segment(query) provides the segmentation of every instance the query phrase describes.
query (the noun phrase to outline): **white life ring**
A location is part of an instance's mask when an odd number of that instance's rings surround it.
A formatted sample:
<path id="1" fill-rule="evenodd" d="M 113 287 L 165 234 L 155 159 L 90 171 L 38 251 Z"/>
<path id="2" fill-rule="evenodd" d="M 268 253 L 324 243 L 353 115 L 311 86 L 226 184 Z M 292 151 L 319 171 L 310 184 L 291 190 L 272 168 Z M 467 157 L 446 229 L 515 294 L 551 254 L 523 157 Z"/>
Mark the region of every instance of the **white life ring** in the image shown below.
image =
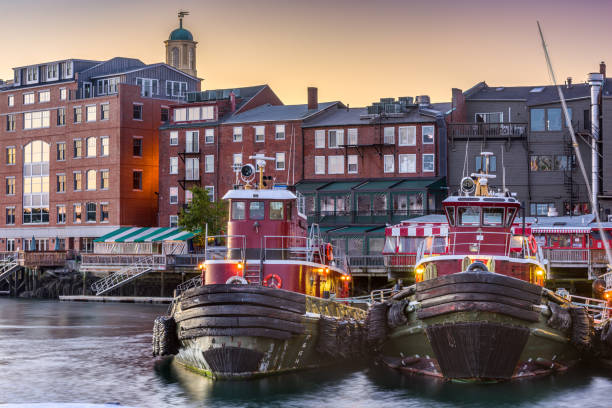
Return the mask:
<path id="1" fill-rule="evenodd" d="M 244 284 L 244 285 L 248 284 L 248 281 L 244 278 L 240 276 L 236 275 L 235 275 L 226 280 L 226 284 Z"/>

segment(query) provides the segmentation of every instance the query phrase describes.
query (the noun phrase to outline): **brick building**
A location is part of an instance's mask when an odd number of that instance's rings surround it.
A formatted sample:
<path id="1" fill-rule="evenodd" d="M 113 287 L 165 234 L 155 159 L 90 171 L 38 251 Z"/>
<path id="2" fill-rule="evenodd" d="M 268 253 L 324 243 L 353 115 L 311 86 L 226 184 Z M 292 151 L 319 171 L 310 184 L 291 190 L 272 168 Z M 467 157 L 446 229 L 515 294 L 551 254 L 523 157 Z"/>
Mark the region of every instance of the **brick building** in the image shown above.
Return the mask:
<path id="1" fill-rule="evenodd" d="M 2 187 L 0 194 L 0 250 L 31 249 L 33 237 L 37 249 L 63 249 L 90 250 L 92 239 L 123 225 L 152 225 L 156 222 L 158 170 L 158 127 L 168 113 L 168 107 L 187 92 L 199 90 L 200 80 L 165 64 L 147 65 L 136 59 L 114 58 L 107 61 L 65 60 L 14 68 L 14 82 L 0 89 L 0 152 L 0 180 Z"/>

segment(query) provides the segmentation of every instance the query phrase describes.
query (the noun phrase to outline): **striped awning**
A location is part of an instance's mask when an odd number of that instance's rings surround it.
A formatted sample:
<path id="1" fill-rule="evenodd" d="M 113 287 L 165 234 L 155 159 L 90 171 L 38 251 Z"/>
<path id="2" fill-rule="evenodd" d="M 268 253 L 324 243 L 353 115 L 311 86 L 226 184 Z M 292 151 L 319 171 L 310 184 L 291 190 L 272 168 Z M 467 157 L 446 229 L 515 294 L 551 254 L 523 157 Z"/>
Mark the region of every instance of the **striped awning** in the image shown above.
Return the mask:
<path id="1" fill-rule="evenodd" d="M 387 228 L 386 235 L 395 236 L 417 237 L 440 236 L 448 236 L 448 226 L 421 226 L 407 227 L 401 226 L 403 227 L 397 227 Z"/>
<path id="2" fill-rule="evenodd" d="M 532 232 L 535 234 L 582 234 L 591 232 L 591 227 L 532 227 Z"/>
<path id="3" fill-rule="evenodd" d="M 121 243 L 138 242 L 180 241 L 185 241 L 196 235 L 194 233 L 176 228 L 140 227 L 122 227 L 110 233 L 95 239 L 94 242 L 104 242 L 108 243 L 117 242 Z"/>

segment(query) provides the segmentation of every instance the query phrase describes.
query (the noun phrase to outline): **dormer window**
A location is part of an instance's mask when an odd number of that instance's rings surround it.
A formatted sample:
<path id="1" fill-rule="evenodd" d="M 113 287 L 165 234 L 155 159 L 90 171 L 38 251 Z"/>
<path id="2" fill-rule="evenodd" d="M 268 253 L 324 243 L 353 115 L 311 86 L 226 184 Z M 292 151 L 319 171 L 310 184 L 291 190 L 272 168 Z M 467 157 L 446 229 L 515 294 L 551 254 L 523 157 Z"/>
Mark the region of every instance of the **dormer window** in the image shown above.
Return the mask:
<path id="1" fill-rule="evenodd" d="M 62 68 L 62 74 L 63 78 L 71 78 L 73 74 L 73 62 L 71 61 L 66 61 L 61 64 Z"/>
<path id="2" fill-rule="evenodd" d="M 26 70 L 26 75 L 27 83 L 34 83 L 38 82 L 38 67 L 28 67 Z"/>
<path id="3" fill-rule="evenodd" d="M 55 80 L 59 79 L 59 64 L 55 63 L 57 64 L 51 64 L 47 66 L 47 81 Z"/>

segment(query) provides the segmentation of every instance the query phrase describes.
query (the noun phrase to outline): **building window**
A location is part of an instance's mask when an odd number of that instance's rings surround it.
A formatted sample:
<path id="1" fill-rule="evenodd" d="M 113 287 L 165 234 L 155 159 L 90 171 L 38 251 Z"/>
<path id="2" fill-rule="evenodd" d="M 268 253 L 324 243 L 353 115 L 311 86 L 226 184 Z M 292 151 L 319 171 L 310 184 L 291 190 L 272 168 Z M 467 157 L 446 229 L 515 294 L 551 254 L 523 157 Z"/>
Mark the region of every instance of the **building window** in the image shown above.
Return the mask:
<path id="1" fill-rule="evenodd" d="M 15 216 L 16 212 L 15 207 L 7 207 L 6 210 L 6 225 L 14 225 L 15 223 Z"/>
<path id="2" fill-rule="evenodd" d="M 392 155 L 384 155 L 384 173 L 393 173 L 394 171 L 394 156 Z"/>
<path id="3" fill-rule="evenodd" d="M 143 118 L 143 106 L 139 104 L 133 104 L 133 119 L 136 120 L 142 120 Z"/>
<path id="4" fill-rule="evenodd" d="M 201 109 L 201 119 L 204 120 L 210 120 L 214 119 L 215 115 L 215 113 L 214 106 L 203 106 Z"/>
<path id="5" fill-rule="evenodd" d="M 242 137 L 242 127 L 234 127 L 233 130 L 233 142 L 242 142 L 243 138 Z"/>
<path id="6" fill-rule="evenodd" d="M 175 96 L 179 97 L 184 95 L 187 90 L 187 83 L 185 82 L 171 81 L 166 81 L 166 96 Z M 176 65 L 178 64 L 174 64 L 172 65 Z"/>
<path id="7" fill-rule="evenodd" d="M 6 164 L 9 165 L 15 165 L 16 163 L 16 148 L 13 146 L 11 146 L 6 148 Z"/>
<path id="8" fill-rule="evenodd" d="M 8 98 L 8 107 L 13 107 L 14 105 L 14 97 L 13 95 L 9 95 Z"/>
<path id="9" fill-rule="evenodd" d="M 82 176 L 81 171 L 74 171 L 73 174 L 73 190 L 76 191 L 81 191 L 82 189 Z"/>
<path id="10" fill-rule="evenodd" d="M 282 125 L 276 125 L 275 138 L 275 140 L 284 140 L 285 138 L 285 126 L 284 124 Z"/>
<path id="11" fill-rule="evenodd" d="M 398 139 L 399 137 L 398 144 L 400 146 L 416 146 L 416 126 L 403 126 L 398 128 Z"/>
<path id="12" fill-rule="evenodd" d="M 90 191 L 95 190 L 96 190 L 97 173 L 96 170 L 90 169 L 92 170 L 87 170 L 86 175 L 86 189 Z"/>
<path id="13" fill-rule="evenodd" d="M 40 140 L 29 142 L 24 148 L 23 183 L 23 224 L 36 223 L 49 223 L 49 192 L 50 188 L 49 175 L 49 163 L 50 159 L 49 144 Z"/>
<path id="14" fill-rule="evenodd" d="M 67 89 L 65 88 L 60 88 L 60 100 L 65 101 L 63 100 L 67 100 Z"/>
<path id="15" fill-rule="evenodd" d="M 66 112 L 65 108 L 58 108 L 57 111 L 57 126 L 64 126 L 66 123 Z"/>
<path id="16" fill-rule="evenodd" d="M 204 171 L 207 173 L 214 173 L 214 155 L 206 155 L 205 158 L 205 167 Z"/>
<path id="17" fill-rule="evenodd" d="M 88 137 L 86 140 L 86 156 L 89 157 L 96 157 L 97 151 L 96 153 L 97 147 L 97 142 L 96 137 Z"/>
<path id="18" fill-rule="evenodd" d="M 531 155 L 530 158 L 530 171 L 562 171 L 569 170 L 575 167 L 575 161 L 574 156 L 558 155 Z"/>
<path id="19" fill-rule="evenodd" d="M 190 107 L 187 112 L 188 114 L 188 120 L 191 121 L 199 121 L 200 119 L 200 114 L 201 110 L 200 107 Z"/>
<path id="20" fill-rule="evenodd" d="M 82 219 L 82 211 L 81 204 L 79 203 L 77 204 L 73 204 L 73 223 L 81 223 Z"/>
<path id="21" fill-rule="evenodd" d="M 342 155 L 337 155 L 333 156 L 328 156 L 328 174 L 344 174 L 344 156 Z"/>
<path id="22" fill-rule="evenodd" d="M 142 177 L 143 174 L 141 170 L 134 170 L 133 173 L 133 189 L 136 190 L 142 190 L 143 186 L 143 182 Z"/>
<path id="23" fill-rule="evenodd" d="M 108 190 L 109 186 L 109 170 L 100 170 L 100 174 L 101 190 Z"/>
<path id="24" fill-rule="evenodd" d="M 177 204 L 178 202 L 178 187 L 170 187 L 169 190 L 169 203 L 172 204 Z"/>
<path id="25" fill-rule="evenodd" d="M 74 113 L 73 118 L 74 120 L 72 121 L 76 124 L 77 123 L 81 123 L 82 121 L 82 107 L 78 106 L 79 107 L 74 107 L 73 111 Z"/>
<path id="26" fill-rule="evenodd" d="M 349 174 L 357 174 L 358 172 L 358 156 L 356 155 L 348 155 L 347 160 L 348 170 L 347 168 Z"/>
<path id="27" fill-rule="evenodd" d="M 530 212 L 532 216 L 548 216 L 549 209 L 554 209 L 554 204 L 552 203 L 530 203 Z"/>
<path id="28" fill-rule="evenodd" d="M 80 139 L 74 139 L 73 142 L 73 158 L 81 158 L 82 156 L 82 140 Z"/>
<path id="29" fill-rule="evenodd" d="M 476 113 L 475 116 L 475 122 L 480 123 L 503 123 L 503 113 L 501 112 L 492 112 L 488 113 Z"/>
<path id="30" fill-rule="evenodd" d="M 186 134 L 186 152 L 189 153 L 199 153 L 199 131 L 187 131 Z"/>
<path id="31" fill-rule="evenodd" d="M 552 131 L 558 131 L 562 130 L 562 112 L 560 108 L 548 108 L 547 111 L 547 130 Z"/>
<path id="32" fill-rule="evenodd" d="M 58 142 L 57 145 L 57 161 L 64 161 L 66 157 L 65 154 L 66 149 L 66 145 L 65 142 Z"/>
<path id="33" fill-rule="evenodd" d="M 399 154 L 399 173 L 416 173 L 416 154 Z"/>
<path id="34" fill-rule="evenodd" d="M 10 132 L 13 131 L 15 131 L 16 127 L 16 122 L 15 115 L 13 114 L 8 114 L 6 117 L 6 130 Z"/>
<path id="35" fill-rule="evenodd" d="M 56 64 L 51 64 L 47 66 L 47 75 L 46 79 L 49 80 L 55 80 L 59 79 L 59 64 L 55 63 Z"/>
<path id="36" fill-rule="evenodd" d="M 242 166 L 242 154 L 240 153 L 237 153 L 233 154 L 233 161 L 234 167 L 238 167 Z"/>
<path id="37" fill-rule="evenodd" d="M 353 146 L 357 146 L 358 144 L 358 129 L 354 128 L 350 129 L 348 129 L 347 134 L 347 145 Z"/>
<path id="38" fill-rule="evenodd" d="M 169 174 L 178 174 L 178 157 L 170 157 Z"/>
<path id="39" fill-rule="evenodd" d="M 97 94 L 99 95 L 114 94 L 118 92 L 118 86 L 120 82 L 120 77 L 110 78 L 102 79 L 97 81 Z"/>
<path id="40" fill-rule="evenodd" d="M 422 129 L 422 143 L 425 144 L 433 144 L 434 142 L 434 126 L 423 126 Z"/>
<path id="41" fill-rule="evenodd" d="M 109 120 L 110 116 L 110 107 L 108 103 L 100 104 L 101 112 L 100 120 Z"/>
<path id="42" fill-rule="evenodd" d="M 174 146 L 178 145 L 178 131 L 171 131 L 170 134 L 169 140 L 169 144 L 172 146 Z"/>
<path id="43" fill-rule="evenodd" d="M 102 136 L 100 137 L 101 151 L 101 156 L 104 157 L 109 156 L 109 147 L 110 149 L 109 142 L 109 137 L 107 136 Z"/>
<path id="44" fill-rule="evenodd" d="M 96 203 L 90 202 L 86 204 L 86 221 L 89 222 L 96 222 L 97 214 L 97 207 Z"/>
<path id="45" fill-rule="evenodd" d="M 40 91 L 38 92 L 39 98 L 39 103 L 43 103 L 51 101 L 50 100 L 50 91 L 48 90 L 44 90 L 46 91 Z"/>
<path id="46" fill-rule="evenodd" d="M 65 78 L 69 78 L 72 77 L 72 65 L 73 65 L 72 61 L 67 61 L 62 63 L 61 64 L 63 77 Z"/>
<path id="47" fill-rule="evenodd" d="M 315 156 L 315 174 L 325 174 L 325 156 Z"/>
<path id="48" fill-rule="evenodd" d="M 275 162 L 276 164 L 275 169 L 278 170 L 285 170 L 285 153 L 283 152 L 279 153 L 276 153 L 275 158 L 276 156 L 276 160 Z"/>
<path id="49" fill-rule="evenodd" d="M 186 121 L 187 119 L 187 109 L 185 108 L 182 108 L 178 109 L 174 109 L 174 121 L 177 122 Z"/>
<path id="50" fill-rule="evenodd" d="M 34 82 L 38 82 L 38 72 L 39 68 L 36 66 L 34 67 L 27 67 L 26 74 L 27 82 L 30 83 Z"/>
<path id="51" fill-rule="evenodd" d="M 136 85 L 141 87 L 141 96 L 146 97 L 151 97 L 155 95 L 159 94 L 158 85 L 158 79 L 142 78 L 136 78 Z"/>
<path id="52" fill-rule="evenodd" d="M 66 222 L 66 209 L 65 205 L 58 205 L 56 206 L 57 212 L 57 224 L 65 224 Z"/>
<path id="53" fill-rule="evenodd" d="M 170 215 L 169 218 L 169 226 L 170 228 L 174 228 L 178 227 L 178 216 L 176 215 Z"/>
<path id="54" fill-rule="evenodd" d="M 24 113 L 24 130 L 33 129 L 48 128 L 50 125 L 50 111 L 39 111 L 37 112 L 32 112 Z"/>
<path id="55" fill-rule="evenodd" d="M 315 148 L 325 148 L 325 130 L 316 130 L 315 133 Z"/>
<path id="56" fill-rule="evenodd" d="M 133 156 L 138 157 L 142 157 L 143 153 L 143 139 L 140 137 L 134 137 L 133 140 Z"/>
<path id="57" fill-rule="evenodd" d="M 209 129 L 205 129 L 205 143 L 208 144 L 213 144 L 214 142 L 214 129 L 210 128 Z"/>
<path id="58" fill-rule="evenodd" d="M 199 158 L 187 158 L 185 161 L 185 176 L 186 180 L 198 180 L 200 179 L 199 174 Z"/>
<path id="59" fill-rule="evenodd" d="M 161 122 L 165 122 L 169 121 L 169 108 L 165 107 L 163 107 L 162 106 L 160 114 L 161 112 L 160 118 Z"/>
<path id="60" fill-rule="evenodd" d="M 109 204 L 107 203 L 100 203 L 100 222 L 108 222 L 109 220 Z"/>
<path id="61" fill-rule="evenodd" d="M 6 180 L 6 195 L 15 195 L 15 177 L 7 177 Z"/>
<path id="62" fill-rule="evenodd" d="M 433 172 L 435 167 L 434 162 L 434 154 L 425 154 L 422 156 L 423 162 L 423 172 Z"/>
<path id="63" fill-rule="evenodd" d="M 27 93 L 23 94 L 23 103 L 24 105 L 33 104 L 35 103 L 35 96 L 33 92 L 31 93 Z"/>
<path id="64" fill-rule="evenodd" d="M 64 193 L 65 191 L 66 175 L 63 173 L 56 175 L 56 191 L 59 193 Z"/>
<path id="65" fill-rule="evenodd" d="M 6 250 L 12 252 L 16 250 L 15 239 L 7 239 L 6 244 Z"/>
<path id="66" fill-rule="evenodd" d="M 385 127 L 384 130 L 384 144 L 393 144 L 395 143 L 394 139 L 395 129 L 394 127 Z"/>
<path id="67" fill-rule="evenodd" d="M 329 130 L 328 133 L 328 144 L 329 148 L 336 148 L 340 147 L 344 145 L 344 131 L 342 130 Z"/>
<path id="68" fill-rule="evenodd" d="M 476 156 L 475 159 L 475 171 L 477 172 L 481 172 L 485 170 L 483 167 L 484 162 L 483 164 L 482 156 Z M 489 172 L 492 173 L 496 172 L 496 156 L 489 156 Z"/>
<path id="69" fill-rule="evenodd" d="M 214 186 L 205 186 L 205 191 L 207 192 L 209 200 L 212 201 L 214 201 Z"/>
<path id="70" fill-rule="evenodd" d="M 265 127 L 263 126 L 254 126 L 255 138 L 255 142 L 264 142 L 265 140 Z"/>

